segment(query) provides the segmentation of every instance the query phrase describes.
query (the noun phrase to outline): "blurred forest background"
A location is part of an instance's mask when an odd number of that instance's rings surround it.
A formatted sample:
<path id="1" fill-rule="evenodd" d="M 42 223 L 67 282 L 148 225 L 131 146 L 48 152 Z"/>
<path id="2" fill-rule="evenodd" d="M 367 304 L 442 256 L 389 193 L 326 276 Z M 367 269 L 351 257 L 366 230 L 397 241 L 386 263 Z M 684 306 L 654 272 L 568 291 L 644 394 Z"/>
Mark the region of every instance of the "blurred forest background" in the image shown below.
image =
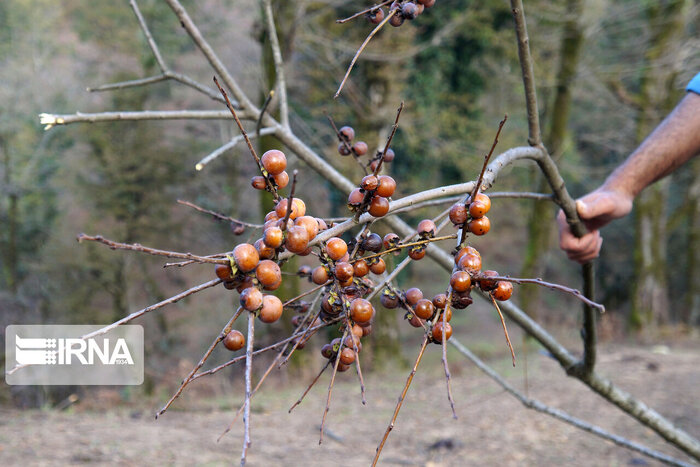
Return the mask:
<path id="1" fill-rule="evenodd" d="M 106 323 L 213 277 L 212 267 L 162 269 L 162 260 L 75 242 L 80 232 L 167 249 L 207 254 L 229 250 L 252 234 L 234 235 L 229 227 L 175 203 L 182 198 L 248 222 L 258 222 L 269 208 L 248 183 L 256 169 L 242 144 L 197 171 L 194 164 L 238 133 L 228 121 L 127 122 L 71 125 L 43 131 L 37 114 L 153 109 L 222 109 L 219 105 L 174 82 L 107 93 L 86 93 L 86 87 L 157 74 L 157 66 L 127 2 L 7 0 L 0 2 L 0 324 Z M 524 98 L 508 2 L 443 0 L 416 20 L 397 29 L 385 27 L 362 56 L 341 99 L 331 98 L 354 52 L 372 27 L 364 21 L 339 26 L 333 21 L 374 2 L 276 0 L 278 25 L 286 59 L 294 131 L 356 181 L 361 175 L 353 161 L 339 158 L 326 111 L 340 124 L 351 124 L 372 149 L 386 138 L 400 100 L 407 102 L 393 146 L 398 156 L 387 170 L 399 181 L 398 195 L 475 178 L 502 115 L 510 115 L 498 149 L 524 144 L 527 137 Z M 598 186 L 683 96 L 686 83 L 700 70 L 700 2 L 688 0 L 531 0 L 526 5 L 546 145 L 556 157 L 572 194 L 577 197 Z M 643 194 L 632 215 L 605 228 L 602 258 L 597 262 L 598 298 L 609 309 L 601 321 L 603 338 L 641 337 L 671 328 L 692 334 L 700 323 L 700 159 L 696 159 Z M 491 234 L 476 242 L 489 267 L 512 275 L 539 277 L 580 288 L 579 269 L 558 250 L 552 203 L 494 199 Z M 177 383 L 230 315 L 236 295 L 217 287 L 139 321 L 146 327 L 147 376 L 143 391 L 151 393 L 160 382 Z M 274 78 L 258 5 L 254 0 L 190 0 L 182 2 L 247 91 L 263 100 Z M 207 67 L 167 6 L 156 0 L 143 0 L 139 4 L 169 66 L 210 84 Z M 578 335 L 576 304 L 556 293 L 519 287 L 513 299 L 535 317 L 566 335 Z M 345 216 L 345 199 L 294 158 L 290 164 L 301 169 L 300 194 L 315 216 Z M 389 325 L 375 333 L 368 369 L 401 358 L 397 343 L 416 337 L 396 312 L 381 317 Z M 547 191 L 533 165 L 521 164 L 504 172 L 492 191 Z M 407 269 L 398 284 L 418 284 L 428 293 L 438 293 L 449 278 L 426 259 Z M 16 403 L 37 406 L 66 396 L 39 392 L 14 397 Z M 406 217 L 413 223 L 442 208 L 431 208 Z M 456 327 L 457 336 L 472 329 L 467 315 Z M 289 323 L 267 329 L 271 342 Z M 307 286 L 289 277 L 286 290 Z M 261 139 L 261 148 L 277 147 L 274 140 Z M 8 403 L 12 395 L 5 385 L 0 400 Z M 318 361 L 316 348 L 305 357 Z"/>

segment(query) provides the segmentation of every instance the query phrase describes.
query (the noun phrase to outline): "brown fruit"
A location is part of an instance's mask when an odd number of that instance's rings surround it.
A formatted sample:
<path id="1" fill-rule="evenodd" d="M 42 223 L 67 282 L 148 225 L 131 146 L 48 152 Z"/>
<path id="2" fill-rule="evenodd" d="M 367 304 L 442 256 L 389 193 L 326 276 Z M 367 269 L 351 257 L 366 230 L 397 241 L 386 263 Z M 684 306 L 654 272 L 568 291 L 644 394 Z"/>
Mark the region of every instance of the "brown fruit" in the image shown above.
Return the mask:
<path id="1" fill-rule="evenodd" d="M 435 307 L 440 309 L 444 309 L 446 307 L 447 301 L 447 295 L 443 293 L 442 294 L 438 294 L 434 296 L 432 302 Z"/>
<path id="2" fill-rule="evenodd" d="M 395 157 L 395 151 L 394 153 L 393 149 L 389 148 L 386 152 L 386 153 L 383 157 L 384 162 L 385 162 L 389 163 L 393 161 Z"/>
<path id="3" fill-rule="evenodd" d="M 337 369 L 338 372 L 345 372 L 349 370 L 350 369 L 350 365 L 346 365 L 342 363 L 339 362 Z"/>
<path id="4" fill-rule="evenodd" d="M 389 19 L 389 23 L 394 27 L 398 27 L 402 25 L 404 21 L 404 17 L 402 16 L 400 12 L 397 12 Z"/>
<path id="5" fill-rule="evenodd" d="M 469 208 L 469 212 L 470 216 L 474 219 L 482 218 L 488 210 L 485 204 L 479 201 L 475 201 L 470 204 Z"/>
<path id="6" fill-rule="evenodd" d="M 298 254 L 304 252 L 307 248 L 309 241 L 308 232 L 304 227 L 298 226 L 294 226 L 288 230 L 287 237 L 285 241 L 285 246 L 290 252 Z"/>
<path id="7" fill-rule="evenodd" d="M 431 7 L 435 4 L 436 0 L 417 0 L 418 3 L 422 5 L 426 8 L 430 8 Z"/>
<path id="8" fill-rule="evenodd" d="M 369 12 L 365 15 L 368 21 L 373 24 L 378 24 L 383 20 L 385 16 L 384 11 L 380 8 L 379 8 Z"/>
<path id="9" fill-rule="evenodd" d="M 479 252 L 474 248 L 470 246 L 466 246 L 468 247 L 461 248 L 457 253 L 455 256 L 455 264 L 457 265 L 462 257 L 467 254 L 471 254 L 477 256 L 481 260 L 481 256 Z"/>
<path id="10" fill-rule="evenodd" d="M 217 264 L 215 268 L 216 275 L 223 281 L 232 281 L 235 277 L 231 268 L 229 265 Z"/>
<path id="11" fill-rule="evenodd" d="M 378 258 L 374 263 L 370 265 L 370 271 L 374 274 L 379 275 L 383 274 L 386 270 L 386 264 L 382 258 Z"/>
<path id="12" fill-rule="evenodd" d="M 457 203 L 452 206 L 449 212 L 449 217 L 451 222 L 455 225 L 461 225 L 465 223 L 468 217 L 468 212 L 466 206 L 462 203 Z"/>
<path id="13" fill-rule="evenodd" d="M 366 276 L 369 272 L 369 267 L 367 263 L 364 259 L 359 259 L 353 264 L 354 272 L 354 276 L 357 277 L 362 277 Z"/>
<path id="14" fill-rule="evenodd" d="M 274 210 L 273 210 L 269 212 L 268 212 L 265 217 L 264 220 L 265 222 L 272 221 L 277 221 L 279 218 Z"/>
<path id="15" fill-rule="evenodd" d="M 306 229 L 308 234 L 309 240 L 315 238 L 318 233 L 319 229 L 318 223 L 314 217 L 304 215 L 306 216 L 301 216 L 294 220 L 295 225 L 301 226 Z"/>
<path id="16" fill-rule="evenodd" d="M 472 254 L 467 254 L 462 257 L 459 261 L 458 265 L 461 270 L 466 271 L 470 274 L 474 274 L 478 273 L 481 269 L 482 264 L 480 257 Z"/>
<path id="17" fill-rule="evenodd" d="M 385 308 L 389 309 L 393 309 L 397 308 L 399 304 L 399 300 L 397 296 L 385 289 L 380 298 L 380 302 Z"/>
<path id="18" fill-rule="evenodd" d="M 379 184 L 376 193 L 380 196 L 387 198 L 392 196 L 394 194 L 396 187 L 396 181 L 391 177 L 387 175 L 382 175 L 378 177 Z"/>
<path id="19" fill-rule="evenodd" d="M 267 151 L 262 155 L 261 160 L 263 166 L 270 174 L 275 175 L 279 174 L 286 169 L 287 164 L 287 160 L 285 155 L 281 151 L 272 149 Z"/>
<path id="20" fill-rule="evenodd" d="M 264 243 L 269 247 L 275 249 L 279 248 L 282 244 L 284 240 L 284 234 L 282 230 L 277 226 L 273 226 L 265 230 L 263 237 Z"/>
<path id="21" fill-rule="evenodd" d="M 351 317 L 353 321 L 359 323 L 363 323 L 367 322 L 371 320 L 374 314 L 374 310 L 370 302 L 364 299 L 360 298 L 355 298 L 351 303 L 350 307 L 350 311 Z"/>
<path id="22" fill-rule="evenodd" d="M 385 198 L 381 196 L 376 196 L 371 200 L 368 212 L 375 217 L 382 217 L 386 215 L 389 211 L 390 206 L 389 201 Z"/>
<path id="23" fill-rule="evenodd" d="M 465 292 L 471 288 L 471 278 L 468 272 L 462 271 L 458 271 L 453 273 L 450 280 L 450 284 L 454 291 L 459 292 Z"/>
<path id="24" fill-rule="evenodd" d="M 338 237 L 333 237 L 327 241 L 325 248 L 327 254 L 332 260 L 337 261 L 341 259 L 348 251 L 348 247 L 346 242 L 342 239 Z"/>
<path id="25" fill-rule="evenodd" d="M 274 257 L 275 253 L 275 249 L 268 246 L 264 243 L 263 239 L 259 239 L 253 244 L 258 252 L 260 259 L 270 259 Z"/>
<path id="26" fill-rule="evenodd" d="M 243 334 L 237 330 L 232 330 L 224 337 L 223 344 L 228 350 L 235 351 L 239 350 L 245 346 L 245 338 Z"/>
<path id="27" fill-rule="evenodd" d="M 423 219 L 418 225 L 417 230 L 418 234 L 422 236 L 433 237 L 437 230 L 435 223 L 429 219 Z"/>
<path id="28" fill-rule="evenodd" d="M 351 207 L 359 207 L 364 200 L 364 194 L 360 188 L 355 188 L 348 197 L 348 205 Z"/>
<path id="29" fill-rule="evenodd" d="M 351 153 L 351 149 L 348 144 L 342 142 L 338 144 L 338 151 L 341 156 L 349 156 Z"/>
<path id="30" fill-rule="evenodd" d="M 362 249 L 375 253 L 381 252 L 383 246 L 383 242 L 381 237 L 377 233 L 372 233 L 363 240 L 361 244 Z"/>
<path id="31" fill-rule="evenodd" d="M 366 325 L 362 327 L 363 333 L 362 337 L 364 337 L 371 334 L 372 330 L 372 326 L 370 325 Z"/>
<path id="32" fill-rule="evenodd" d="M 375 175 L 371 174 L 366 176 L 362 179 L 360 186 L 366 191 L 371 191 L 377 189 L 379 183 L 378 179 Z"/>
<path id="33" fill-rule="evenodd" d="M 414 312 L 419 318 L 424 319 L 429 319 L 433 316 L 435 309 L 434 304 L 429 300 L 425 299 L 421 299 L 414 305 Z"/>
<path id="34" fill-rule="evenodd" d="M 297 198 L 293 198 L 292 205 L 292 209 L 291 213 L 289 217 L 292 220 L 305 215 L 306 211 L 305 203 L 301 199 Z M 287 213 L 287 209 L 288 199 L 285 198 L 279 201 L 275 208 L 275 211 L 279 219 L 284 219 Z"/>
<path id="35" fill-rule="evenodd" d="M 280 299 L 273 295 L 265 295 L 263 299 L 263 304 L 259 314 L 259 318 L 262 322 L 267 323 L 272 323 L 276 321 L 281 317 L 283 310 L 283 305 Z"/>
<path id="36" fill-rule="evenodd" d="M 260 260 L 258 252 L 254 246 L 247 243 L 243 243 L 236 246 L 233 251 L 234 260 L 238 268 L 242 272 L 248 272 L 254 270 Z"/>
<path id="37" fill-rule="evenodd" d="M 443 343 L 443 325 L 442 321 L 437 321 L 433 327 L 432 333 L 432 337 L 435 342 L 439 343 Z M 445 323 L 444 327 L 445 337 L 445 341 L 449 340 L 452 334 L 452 328 L 449 323 Z"/>
<path id="38" fill-rule="evenodd" d="M 239 293 L 243 292 L 243 291 L 248 288 L 256 286 L 255 285 L 253 281 L 253 278 L 249 276 L 245 276 L 243 280 L 239 283 L 237 284 L 236 289 Z"/>
<path id="39" fill-rule="evenodd" d="M 366 143 L 362 141 L 358 141 L 351 147 L 358 156 L 362 156 L 367 153 L 368 147 L 367 143 Z"/>
<path id="40" fill-rule="evenodd" d="M 282 189 L 286 187 L 289 183 L 289 176 L 287 172 L 286 171 L 282 171 L 282 172 L 276 175 L 272 175 L 278 188 Z"/>
<path id="41" fill-rule="evenodd" d="M 489 232 L 490 228 L 490 223 L 489 218 L 485 216 L 480 218 L 471 220 L 468 224 L 468 230 L 472 233 L 478 236 L 482 236 Z"/>
<path id="42" fill-rule="evenodd" d="M 354 350 L 351 349 L 346 347 L 341 351 L 340 356 L 340 364 L 348 365 L 352 364 L 355 360 L 355 354 Z"/>
<path id="43" fill-rule="evenodd" d="M 383 241 L 384 247 L 385 249 L 389 249 L 395 247 L 400 241 L 400 239 L 398 235 L 394 233 L 389 233 L 384 236 Z"/>
<path id="44" fill-rule="evenodd" d="M 320 218 L 316 218 L 317 221 L 319 226 L 319 231 L 323 231 L 328 229 L 328 226 L 324 220 Z"/>
<path id="45" fill-rule="evenodd" d="M 257 288 L 253 287 L 248 287 L 241 293 L 240 298 L 240 302 L 242 307 L 248 311 L 254 311 L 258 309 L 263 303 L 263 294 Z"/>
<path id="46" fill-rule="evenodd" d="M 460 293 L 454 292 L 452 296 L 452 307 L 459 309 L 463 309 L 472 304 L 473 302 L 470 295 L 470 291 L 466 291 L 468 292 Z"/>
<path id="47" fill-rule="evenodd" d="M 334 355 L 334 352 L 332 347 L 330 343 L 327 343 L 322 346 L 321 350 L 321 354 L 324 358 L 329 359 Z"/>
<path id="48" fill-rule="evenodd" d="M 476 202 L 482 203 L 487 213 L 490 209 L 491 205 L 491 201 L 489 197 L 486 194 L 482 193 L 477 193 L 476 197 L 472 200 L 472 204 Z"/>
<path id="49" fill-rule="evenodd" d="M 426 253 L 427 250 L 426 250 L 425 246 L 422 245 L 418 246 L 410 247 L 408 255 L 411 259 L 415 260 L 419 260 L 425 257 Z"/>
<path id="50" fill-rule="evenodd" d="M 401 12 L 402 16 L 406 19 L 411 20 L 415 19 L 419 13 L 418 14 L 418 9 L 415 3 L 411 2 L 408 2 L 403 4 L 401 8 Z"/>
<path id="51" fill-rule="evenodd" d="M 349 126 L 344 126 L 340 128 L 339 132 L 345 141 L 351 141 L 355 136 L 355 132 L 353 128 Z"/>
<path id="52" fill-rule="evenodd" d="M 263 260 L 258 265 L 256 269 L 256 276 L 261 285 L 267 288 L 275 286 L 277 284 L 281 283 L 282 277 L 280 268 L 278 264 L 270 260 Z"/>
<path id="53" fill-rule="evenodd" d="M 354 277 L 354 271 L 353 267 L 350 263 L 346 262 L 337 262 L 335 265 L 334 274 L 338 280 L 342 282 L 346 282 Z"/>
<path id="54" fill-rule="evenodd" d="M 414 288 L 416 287 L 408 289 L 405 293 L 405 298 L 406 300 L 409 305 L 414 306 L 417 302 L 423 298 L 423 294 L 421 290 L 417 288 Z"/>
<path id="55" fill-rule="evenodd" d="M 265 189 L 266 187 L 266 182 L 264 177 L 262 176 L 255 176 L 251 178 L 251 186 L 256 189 L 261 190 Z"/>
<path id="56" fill-rule="evenodd" d="M 447 307 L 442 313 L 445 313 L 445 318 L 448 323 L 451 320 L 452 316 L 452 307 Z M 438 320 L 442 321 L 442 314 L 441 314 Z"/>
<path id="57" fill-rule="evenodd" d="M 414 327 L 419 328 L 423 326 L 424 325 L 424 321 L 422 320 L 417 316 L 413 313 L 411 313 L 410 316 L 409 320 L 409 324 Z"/>
<path id="58" fill-rule="evenodd" d="M 479 287 L 484 291 L 491 291 L 497 287 L 497 281 L 483 278 L 479 280 Z M 499 274 L 495 271 L 491 270 L 487 270 L 482 272 L 482 276 L 493 277 Z"/>
<path id="59" fill-rule="evenodd" d="M 361 338 L 363 335 L 363 328 L 358 324 L 354 324 L 352 327 L 351 331 L 353 335 L 359 338 Z"/>
<path id="60" fill-rule="evenodd" d="M 495 289 L 491 293 L 495 299 L 501 301 L 505 301 L 509 299 L 512 295 L 513 291 L 513 286 L 511 282 L 503 281 L 498 281 Z"/>
<path id="61" fill-rule="evenodd" d="M 329 280 L 329 276 L 328 272 L 324 266 L 319 266 L 313 269 L 312 276 L 312 280 L 315 284 L 319 285 L 324 284 Z"/>

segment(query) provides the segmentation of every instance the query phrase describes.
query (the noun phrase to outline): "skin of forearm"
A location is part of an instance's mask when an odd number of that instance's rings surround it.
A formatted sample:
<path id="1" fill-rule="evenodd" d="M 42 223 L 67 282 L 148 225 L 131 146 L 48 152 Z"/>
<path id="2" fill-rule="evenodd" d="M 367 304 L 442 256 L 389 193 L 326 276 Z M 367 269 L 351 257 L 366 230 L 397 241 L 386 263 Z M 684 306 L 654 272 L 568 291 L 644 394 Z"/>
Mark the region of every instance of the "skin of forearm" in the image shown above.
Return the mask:
<path id="1" fill-rule="evenodd" d="M 673 171 L 688 160 L 700 152 L 700 95 L 689 91 L 672 112 L 645 140 L 608 178 L 602 188 L 622 193 L 632 199 L 636 197 L 644 188 Z"/>

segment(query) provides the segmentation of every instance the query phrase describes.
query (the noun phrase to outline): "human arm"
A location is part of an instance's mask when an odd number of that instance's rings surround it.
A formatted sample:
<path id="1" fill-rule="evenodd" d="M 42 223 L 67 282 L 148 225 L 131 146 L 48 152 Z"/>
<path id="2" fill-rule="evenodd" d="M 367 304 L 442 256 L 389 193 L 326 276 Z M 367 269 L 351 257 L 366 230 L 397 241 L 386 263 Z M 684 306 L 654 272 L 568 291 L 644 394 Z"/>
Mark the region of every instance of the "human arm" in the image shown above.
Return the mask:
<path id="1" fill-rule="evenodd" d="M 599 188 L 581 198 L 576 202 L 579 216 L 590 232 L 579 239 L 573 235 L 562 211 L 557 216 L 560 246 L 572 260 L 584 263 L 598 256 L 602 242 L 599 229 L 613 220 L 625 216 L 631 211 L 634 198 L 647 186 L 672 172 L 688 160 L 700 152 L 700 95 L 694 92 L 689 92 L 666 118 L 625 161 L 606 180 Z"/>

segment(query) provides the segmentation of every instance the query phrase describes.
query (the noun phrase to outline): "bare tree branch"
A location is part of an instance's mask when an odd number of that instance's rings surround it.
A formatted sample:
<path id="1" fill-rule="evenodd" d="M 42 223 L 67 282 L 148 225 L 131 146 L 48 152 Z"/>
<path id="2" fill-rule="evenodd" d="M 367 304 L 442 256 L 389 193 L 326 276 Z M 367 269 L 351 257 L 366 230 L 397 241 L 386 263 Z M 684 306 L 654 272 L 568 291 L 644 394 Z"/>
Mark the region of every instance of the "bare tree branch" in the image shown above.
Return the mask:
<path id="1" fill-rule="evenodd" d="M 48 130 L 57 125 L 66 125 L 74 123 L 90 123 L 120 121 L 165 120 L 230 120 L 230 113 L 222 110 L 187 110 L 165 111 L 147 111 L 104 112 L 96 113 L 87 113 L 77 112 L 74 114 L 57 114 L 43 113 L 39 114 L 40 120 L 40 124 L 45 125 L 45 130 Z M 250 113 L 246 112 L 241 112 L 238 117 L 249 120 L 253 119 Z"/>
<path id="2" fill-rule="evenodd" d="M 289 115 L 287 91 L 283 59 L 280 46 L 271 6 L 271 0 L 263 0 L 263 8 L 265 19 L 265 24 L 271 46 L 273 58 L 276 77 L 276 88 L 279 96 L 280 110 L 280 118 L 282 127 L 289 128 Z"/>

